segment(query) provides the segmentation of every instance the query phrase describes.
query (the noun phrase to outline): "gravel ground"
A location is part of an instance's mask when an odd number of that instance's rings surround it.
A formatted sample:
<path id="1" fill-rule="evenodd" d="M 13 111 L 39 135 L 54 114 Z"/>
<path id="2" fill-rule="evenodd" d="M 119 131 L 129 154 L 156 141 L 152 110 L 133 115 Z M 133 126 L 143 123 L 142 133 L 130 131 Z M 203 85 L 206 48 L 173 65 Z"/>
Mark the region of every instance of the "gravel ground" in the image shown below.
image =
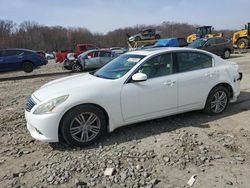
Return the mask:
<path id="1" fill-rule="evenodd" d="M 61 65 L 50 60 L 49 64 L 29 74 L 21 72 L 0 73 L 0 80 L 0 169 L 0 187 L 79 187 L 115 187 L 124 187 L 133 188 L 144 187 L 148 188 L 155 187 L 163 188 L 180 187 L 189 187 L 187 182 L 195 174 L 195 181 L 192 186 L 197 188 L 204 187 L 249 187 L 250 181 L 249 177 L 250 171 L 250 87 L 250 54 L 235 54 L 230 60 L 239 63 L 240 68 L 244 75 L 241 87 L 241 94 L 237 103 L 231 104 L 226 112 L 222 115 L 214 117 L 208 116 L 200 112 L 192 112 L 127 126 L 119 129 L 112 133 L 108 134 L 98 143 L 87 148 L 70 148 L 64 145 L 56 144 L 51 145 L 37 141 L 31 138 L 26 128 L 24 116 L 24 105 L 26 97 L 47 82 L 62 77 L 73 74 L 62 69 Z"/>

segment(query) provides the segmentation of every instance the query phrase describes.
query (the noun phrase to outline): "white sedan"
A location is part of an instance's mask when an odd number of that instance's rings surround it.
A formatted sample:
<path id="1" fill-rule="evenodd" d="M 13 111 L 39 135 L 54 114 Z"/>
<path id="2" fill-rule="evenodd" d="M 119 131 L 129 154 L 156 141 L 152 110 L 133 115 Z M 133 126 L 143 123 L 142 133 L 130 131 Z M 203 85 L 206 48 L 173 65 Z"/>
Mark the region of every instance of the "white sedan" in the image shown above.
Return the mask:
<path id="1" fill-rule="evenodd" d="M 234 63 L 228 62 L 213 54 L 200 50 L 180 48 L 161 48 L 129 52 L 118 57 L 97 71 L 95 72 L 67 77 L 53 81 L 46 84 L 32 94 L 27 100 L 25 115 L 27 122 L 27 127 L 32 137 L 42 141 L 53 142 L 66 141 L 68 144 L 76 146 L 85 146 L 94 142 L 107 131 L 110 132 L 121 126 L 194 110 L 201 110 L 212 115 L 216 115 L 224 112 L 230 102 L 236 101 L 240 91 L 240 81 L 243 75 L 238 72 L 238 65 Z"/>

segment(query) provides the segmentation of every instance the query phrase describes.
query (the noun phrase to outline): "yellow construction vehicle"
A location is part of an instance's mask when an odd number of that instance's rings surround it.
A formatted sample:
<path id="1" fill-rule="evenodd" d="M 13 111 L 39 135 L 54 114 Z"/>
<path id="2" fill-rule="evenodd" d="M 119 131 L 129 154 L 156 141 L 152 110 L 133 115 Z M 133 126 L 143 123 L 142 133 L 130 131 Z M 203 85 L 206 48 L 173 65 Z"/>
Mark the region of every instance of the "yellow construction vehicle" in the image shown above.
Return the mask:
<path id="1" fill-rule="evenodd" d="M 196 33 L 194 34 L 189 35 L 187 38 L 187 42 L 190 43 L 191 43 L 198 38 L 204 38 L 219 37 L 223 37 L 223 33 L 222 32 L 218 33 L 212 33 L 213 29 L 213 27 L 211 26 L 204 26 L 196 28 Z"/>
<path id="2" fill-rule="evenodd" d="M 232 42 L 234 46 L 235 47 L 239 49 L 245 49 L 249 46 L 250 42 L 250 24 L 249 22 L 246 26 L 245 24 L 245 29 L 238 31 L 234 33 L 233 32 Z"/>

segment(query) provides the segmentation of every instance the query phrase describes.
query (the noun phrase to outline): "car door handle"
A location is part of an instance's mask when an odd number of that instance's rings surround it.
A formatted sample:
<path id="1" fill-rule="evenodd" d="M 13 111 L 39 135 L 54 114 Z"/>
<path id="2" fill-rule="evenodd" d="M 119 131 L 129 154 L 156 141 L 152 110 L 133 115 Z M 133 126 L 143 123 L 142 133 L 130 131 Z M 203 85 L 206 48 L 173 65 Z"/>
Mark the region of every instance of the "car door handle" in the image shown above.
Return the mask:
<path id="1" fill-rule="evenodd" d="M 171 86 L 171 87 L 177 82 L 174 80 L 167 80 L 169 81 L 165 81 L 163 84 L 167 86 Z"/>

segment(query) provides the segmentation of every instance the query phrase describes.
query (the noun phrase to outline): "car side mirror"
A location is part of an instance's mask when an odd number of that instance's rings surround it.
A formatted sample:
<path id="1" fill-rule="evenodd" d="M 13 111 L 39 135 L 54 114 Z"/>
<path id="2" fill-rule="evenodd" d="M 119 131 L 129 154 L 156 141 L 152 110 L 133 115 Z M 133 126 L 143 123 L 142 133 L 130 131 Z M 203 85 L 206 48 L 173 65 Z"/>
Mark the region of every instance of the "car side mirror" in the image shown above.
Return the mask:
<path id="1" fill-rule="evenodd" d="M 147 79 L 147 75 L 143 73 L 137 73 L 133 75 L 132 78 L 133 81 L 136 82 L 146 81 Z"/>

